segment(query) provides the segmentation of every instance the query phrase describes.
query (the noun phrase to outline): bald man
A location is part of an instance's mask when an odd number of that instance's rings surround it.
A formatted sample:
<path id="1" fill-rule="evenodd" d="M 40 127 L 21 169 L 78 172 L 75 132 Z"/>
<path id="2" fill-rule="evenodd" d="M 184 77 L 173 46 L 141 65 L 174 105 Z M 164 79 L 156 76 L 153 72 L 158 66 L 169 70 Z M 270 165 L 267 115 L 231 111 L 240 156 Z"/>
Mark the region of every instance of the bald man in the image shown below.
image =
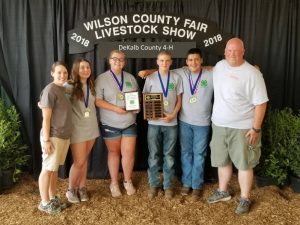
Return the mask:
<path id="1" fill-rule="evenodd" d="M 227 42 L 224 55 L 225 59 L 217 63 L 213 70 L 214 96 L 214 103 L 212 117 L 212 123 L 213 133 L 210 145 L 211 149 L 211 161 L 213 167 L 218 167 L 219 186 L 217 190 L 207 199 L 208 203 L 213 203 L 230 200 L 231 196 L 228 190 L 228 184 L 232 175 L 232 163 L 238 170 L 238 179 L 241 191 L 240 202 L 234 213 L 241 214 L 248 213 L 251 205 L 250 194 L 253 182 L 253 168 L 258 164 L 260 156 L 261 136 L 261 126 L 265 114 L 268 98 L 265 83 L 262 75 L 258 69 L 248 63 L 244 58 L 245 51 L 243 41 L 238 38 L 232 38 Z"/>

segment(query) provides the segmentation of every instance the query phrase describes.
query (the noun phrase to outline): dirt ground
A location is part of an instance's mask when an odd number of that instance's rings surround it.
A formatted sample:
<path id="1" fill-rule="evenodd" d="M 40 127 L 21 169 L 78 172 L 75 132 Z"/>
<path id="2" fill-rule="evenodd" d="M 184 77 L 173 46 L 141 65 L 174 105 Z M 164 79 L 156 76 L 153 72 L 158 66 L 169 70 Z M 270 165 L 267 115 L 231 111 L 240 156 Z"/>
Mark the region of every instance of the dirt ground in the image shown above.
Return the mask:
<path id="1" fill-rule="evenodd" d="M 239 190 L 236 177 L 234 176 L 230 185 L 234 195 L 233 199 L 229 201 L 208 205 L 205 200 L 217 186 L 217 184 L 206 184 L 200 200 L 195 202 L 188 196 L 181 196 L 179 192 L 180 188 L 180 184 L 176 179 L 175 184 L 176 189 L 175 196 L 172 200 L 165 200 L 162 190 L 157 197 L 152 200 L 148 199 L 147 194 L 147 173 L 143 171 L 134 173 L 134 182 L 138 190 L 136 195 L 132 196 L 127 196 L 123 188 L 123 196 L 116 199 L 112 198 L 109 191 L 109 180 L 88 180 L 88 187 L 91 198 L 89 202 L 74 204 L 59 214 L 55 215 L 49 215 L 41 212 L 36 208 L 40 200 L 37 182 L 30 176 L 24 176 L 12 189 L 4 191 L 0 196 L 0 224 L 7 225 L 14 225 L 18 224 L 27 225 L 37 225 L 41 224 L 62 225 L 75 224 L 73 225 L 102 224 L 120 224 L 124 225 L 135 224 L 162 224 L 166 225 L 173 224 L 179 225 L 184 224 L 212 224 L 216 225 L 233 224 L 253 224 L 257 225 L 262 224 L 274 224 L 278 225 L 289 224 L 293 225 L 300 224 L 300 194 L 296 194 L 288 187 L 281 189 L 275 186 L 264 187 L 262 188 L 254 187 L 252 193 L 253 207 L 248 215 L 239 216 L 235 215 L 234 210 L 238 202 L 239 196 Z M 65 191 L 68 183 L 68 179 L 58 179 L 59 194 L 65 202 Z"/>

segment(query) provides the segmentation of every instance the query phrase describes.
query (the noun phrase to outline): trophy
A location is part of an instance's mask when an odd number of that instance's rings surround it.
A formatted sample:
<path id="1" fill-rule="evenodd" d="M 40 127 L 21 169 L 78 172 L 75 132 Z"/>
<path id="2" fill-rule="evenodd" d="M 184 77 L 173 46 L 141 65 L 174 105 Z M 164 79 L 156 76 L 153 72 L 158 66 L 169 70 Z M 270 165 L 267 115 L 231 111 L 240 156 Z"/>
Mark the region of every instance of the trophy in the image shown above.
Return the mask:
<path id="1" fill-rule="evenodd" d="M 163 94 L 161 93 L 144 93 L 143 96 L 143 101 L 144 119 L 147 120 L 156 119 L 164 117 L 163 114 L 164 110 L 163 99 Z"/>

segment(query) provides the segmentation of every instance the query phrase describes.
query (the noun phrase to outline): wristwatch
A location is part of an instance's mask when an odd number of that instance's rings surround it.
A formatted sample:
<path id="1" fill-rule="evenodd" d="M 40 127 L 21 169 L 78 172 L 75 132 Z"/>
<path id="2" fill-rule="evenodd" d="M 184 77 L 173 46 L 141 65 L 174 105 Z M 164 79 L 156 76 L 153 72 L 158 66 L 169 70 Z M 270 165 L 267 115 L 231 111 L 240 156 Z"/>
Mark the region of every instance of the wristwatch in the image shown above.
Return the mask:
<path id="1" fill-rule="evenodd" d="M 261 129 L 260 128 L 256 128 L 252 127 L 252 131 L 253 129 L 256 133 L 260 133 L 261 131 Z"/>

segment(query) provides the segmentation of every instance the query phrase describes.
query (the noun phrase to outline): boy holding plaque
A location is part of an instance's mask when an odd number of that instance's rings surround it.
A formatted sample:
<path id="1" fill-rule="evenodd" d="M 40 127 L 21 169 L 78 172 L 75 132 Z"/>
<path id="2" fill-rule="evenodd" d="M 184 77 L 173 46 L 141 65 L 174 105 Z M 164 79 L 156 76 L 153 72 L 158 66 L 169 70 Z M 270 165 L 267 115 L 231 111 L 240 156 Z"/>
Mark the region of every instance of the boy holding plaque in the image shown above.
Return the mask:
<path id="1" fill-rule="evenodd" d="M 148 162 L 148 178 L 150 187 L 148 195 L 149 198 L 153 198 L 157 195 L 159 187 L 161 186 L 159 173 L 160 167 L 160 156 L 163 155 L 163 175 L 164 179 L 163 183 L 163 187 L 165 191 L 165 197 L 170 200 L 173 196 L 173 180 L 175 172 L 174 165 L 174 159 L 177 136 L 177 114 L 180 110 L 183 90 L 182 85 L 182 81 L 179 75 L 169 70 L 172 63 L 171 54 L 166 51 L 158 53 L 157 59 L 158 71 L 155 72 L 147 77 L 144 87 L 143 93 L 163 93 L 164 117 L 162 118 L 148 120 L 148 137 L 147 135 L 149 153 Z"/>
<path id="2" fill-rule="evenodd" d="M 179 115 L 179 137 L 181 149 L 181 160 L 182 176 L 181 180 L 183 185 L 181 192 L 182 195 L 188 195 L 192 188 L 192 197 L 195 201 L 199 198 L 204 181 L 204 176 L 205 158 L 207 153 L 207 149 L 209 141 L 213 92 L 213 80 L 212 71 L 202 68 L 203 59 L 200 49 L 196 48 L 192 48 L 187 53 L 186 64 L 188 66 L 173 70 L 173 71 L 179 74 L 182 79 L 184 92 L 182 96 L 182 106 Z M 143 78 L 156 70 L 150 69 L 150 70 L 139 71 L 139 76 Z"/>

